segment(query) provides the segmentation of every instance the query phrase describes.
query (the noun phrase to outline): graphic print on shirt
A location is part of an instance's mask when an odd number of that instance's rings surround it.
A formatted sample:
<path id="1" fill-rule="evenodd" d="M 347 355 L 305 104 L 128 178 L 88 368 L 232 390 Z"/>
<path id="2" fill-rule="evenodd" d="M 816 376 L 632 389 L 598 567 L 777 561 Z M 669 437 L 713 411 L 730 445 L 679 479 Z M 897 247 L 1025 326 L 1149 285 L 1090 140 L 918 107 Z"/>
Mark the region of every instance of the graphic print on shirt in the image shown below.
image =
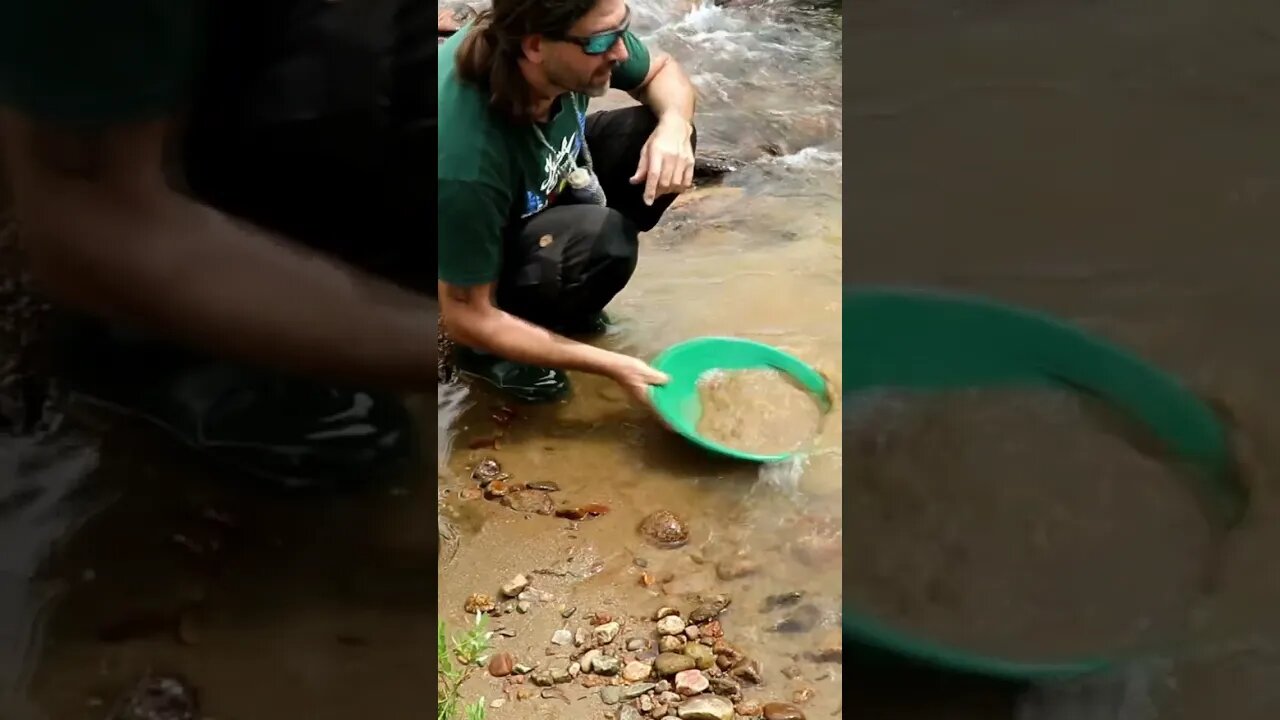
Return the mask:
<path id="1" fill-rule="evenodd" d="M 525 213 L 520 217 L 526 218 L 541 211 L 554 202 L 563 189 L 569 175 L 574 170 L 581 143 L 581 132 L 577 132 L 562 139 L 560 146 L 554 153 L 547 152 L 544 157 L 542 172 L 543 177 L 537 191 L 527 191 Z"/>

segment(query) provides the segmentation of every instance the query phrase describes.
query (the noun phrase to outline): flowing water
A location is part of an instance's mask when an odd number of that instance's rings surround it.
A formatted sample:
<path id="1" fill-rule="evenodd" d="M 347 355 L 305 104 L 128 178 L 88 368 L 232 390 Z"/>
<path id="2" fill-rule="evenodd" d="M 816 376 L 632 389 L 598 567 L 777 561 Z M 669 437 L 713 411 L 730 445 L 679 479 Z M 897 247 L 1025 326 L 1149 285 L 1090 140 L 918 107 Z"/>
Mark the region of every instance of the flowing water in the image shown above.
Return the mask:
<path id="1" fill-rule="evenodd" d="M 884 699 L 879 717 L 1018 718 L 1022 720 L 1260 720 L 1280 713 L 1280 583 L 1274 570 L 1280 539 L 1276 482 L 1280 349 L 1272 316 L 1278 297 L 1270 244 L 1280 221 L 1280 5 L 1264 0 L 927 0 L 860 0 L 847 9 L 849 66 L 859 68 L 847 89 L 852 183 L 846 283 L 904 284 L 978 293 L 1056 313 L 1134 349 L 1230 410 L 1254 502 L 1247 522 L 1226 539 L 1216 592 L 1205 602 L 1186 645 L 1115 676 L 1018 693 L 949 684 L 932 692 Z"/>

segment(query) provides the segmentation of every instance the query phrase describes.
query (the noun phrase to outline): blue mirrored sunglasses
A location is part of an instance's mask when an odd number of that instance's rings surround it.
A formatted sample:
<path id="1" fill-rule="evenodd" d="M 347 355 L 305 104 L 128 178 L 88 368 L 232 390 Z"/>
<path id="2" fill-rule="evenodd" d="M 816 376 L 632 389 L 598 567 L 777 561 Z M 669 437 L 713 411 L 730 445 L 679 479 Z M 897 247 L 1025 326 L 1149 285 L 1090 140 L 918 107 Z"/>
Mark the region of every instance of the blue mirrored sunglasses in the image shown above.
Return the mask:
<path id="1" fill-rule="evenodd" d="M 628 6 L 626 15 L 621 25 L 615 29 L 585 37 L 569 35 L 565 35 L 555 38 L 560 40 L 578 45 L 586 55 L 600 55 L 606 52 L 629 30 L 630 22 L 630 10 Z"/>

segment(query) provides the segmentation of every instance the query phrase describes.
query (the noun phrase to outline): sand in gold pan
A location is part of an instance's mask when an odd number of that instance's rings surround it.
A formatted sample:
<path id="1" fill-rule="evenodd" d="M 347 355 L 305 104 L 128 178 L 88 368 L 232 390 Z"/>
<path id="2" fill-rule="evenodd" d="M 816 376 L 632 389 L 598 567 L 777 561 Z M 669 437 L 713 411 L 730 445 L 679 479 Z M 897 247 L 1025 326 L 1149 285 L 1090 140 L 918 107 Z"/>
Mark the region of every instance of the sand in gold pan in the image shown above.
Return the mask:
<path id="1" fill-rule="evenodd" d="M 700 379 L 698 387 L 703 410 L 697 429 L 702 436 L 740 451 L 761 454 L 778 454 L 795 451 L 811 441 L 818 432 L 821 419 L 821 410 L 810 394 L 786 375 L 770 368 L 710 372 Z"/>
<path id="2" fill-rule="evenodd" d="M 900 628 L 966 649 L 1034 662 L 1154 648 L 1157 652 L 1180 639 L 1214 558 L 1212 533 L 1187 480 L 1162 460 L 1139 452 L 1116 418 L 1064 391 L 978 390 L 922 396 L 884 396 L 846 407 L 844 450 L 844 531 L 859 560 L 845 564 L 845 599 Z"/>

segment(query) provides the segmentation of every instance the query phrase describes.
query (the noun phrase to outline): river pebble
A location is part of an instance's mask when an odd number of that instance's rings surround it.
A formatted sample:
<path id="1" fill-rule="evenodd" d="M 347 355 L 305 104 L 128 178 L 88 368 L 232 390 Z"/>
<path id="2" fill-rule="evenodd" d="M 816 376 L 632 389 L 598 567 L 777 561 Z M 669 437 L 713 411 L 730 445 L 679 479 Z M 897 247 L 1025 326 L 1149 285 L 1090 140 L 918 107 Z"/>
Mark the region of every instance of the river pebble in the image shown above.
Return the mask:
<path id="1" fill-rule="evenodd" d="M 662 677 L 672 676 L 680 672 L 694 668 L 697 662 L 692 658 L 684 654 L 664 652 L 657 657 L 654 663 L 654 669 L 657 674 Z"/>
<path id="2" fill-rule="evenodd" d="M 529 587 L 530 582 L 526 576 L 522 574 L 518 574 L 512 578 L 506 583 L 501 588 L 503 595 L 510 598 L 515 598 L 522 592 Z"/>
<path id="3" fill-rule="evenodd" d="M 559 629 L 554 632 L 551 639 L 551 643 L 555 645 L 563 646 L 571 644 L 573 641 L 573 633 L 566 629 Z"/>
<path id="4" fill-rule="evenodd" d="M 715 656 L 711 648 L 701 643 L 690 642 L 685 645 L 683 649 L 683 654 L 693 659 L 696 667 L 701 670 L 708 670 L 715 665 Z"/>
<path id="5" fill-rule="evenodd" d="M 504 677 L 510 675 L 514 669 L 514 659 L 510 653 L 501 652 L 494 655 L 491 659 L 488 665 L 489 674 L 495 677 Z"/>
<path id="6" fill-rule="evenodd" d="M 654 620 L 660 620 L 671 615 L 679 615 L 679 610 L 673 607 L 664 606 L 655 611 Z"/>
<path id="7" fill-rule="evenodd" d="M 600 693 L 601 700 L 607 705 L 615 705 L 621 702 L 621 688 L 617 686 L 606 686 L 601 688 Z"/>
<path id="8" fill-rule="evenodd" d="M 712 677 L 710 680 L 710 688 L 711 692 L 725 697 L 735 702 L 741 699 L 741 692 L 739 684 L 732 679 L 725 677 Z"/>
<path id="9" fill-rule="evenodd" d="M 685 629 L 685 622 L 677 615 L 668 615 L 659 620 L 657 624 L 657 630 L 662 635 L 677 635 L 682 633 Z"/>
<path id="10" fill-rule="evenodd" d="M 662 548 L 673 548 L 682 546 L 688 541 L 689 531 L 687 523 L 677 515 L 667 510 L 658 510 L 645 517 L 639 525 L 639 532 L 649 543 Z"/>
<path id="11" fill-rule="evenodd" d="M 469 614 L 473 615 L 477 613 L 490 613 L 496 608 L 496 604 L 494 600 L 491 596 L 481 593 L 473 593 L 464 601 L 464 611 Z"/>
<path id="12" fill-rule="evenodd" d="M 647 679 L 650 675 L 652 671 L 652 667 L 648 664 L 637 661 L 633 661 L 626 664 L 622 672 L 623 679 L 629 682 L 638 682 Z"/>
<path id="13" fill-rule="evenodd" d="M 707 622 L 714 619 L 727 609 L 731 603 L 731 598 L 726 595 L 717 595 L 708 598 L 694 609 L 690 614 L 689 619 L 691 623 L 700 624 Z"/>
<path id="14" fill-rule="evenodd" d="M 623 690 L 623 698 L 630 699 L 645 695 L 655 688 L 655 684 L 651 683 L 639 683 L 639 684 L 628 686 Z"/>
<path id="15" fill-rule="evenodd" d="M 608 676 L 616 675 L 619 671 L 619 662 L 618 658 L 604 655 L 600 655 L 593 658 L 592 669 L 596 674 Z"/>
<path id="16" fill-rule="evenodd" d="M 639 710 L 629 705 L 624 705 L 619 710 L 617 716 L 617 720 L 641 720 L 641 716 Z"/>
<path id="17" fill-rule="evenodd" d="M 675 675 L 674 683 L 677 693 L 684 696 L 692 696 L 701 694 L 709 689 L 709 682 L 706 676 L 698 669 L 691 669 L 680 672 Z"/>
<path id="18" fill-rule="evenodd" d="M 741 662 L 730 671 L 730 675 L 746 682 L 757 685 L 763 683 L 763 670 L 761 664 L 758 660 L 748 659 Z"/>
<path id="19" fill-rule="evenodd" d="M 659 638 L 658 648 L 662 652 L 677 652 L 681 650 L 685 644 L 685 638 L 677 635 L 664 635 Z"/>
<path id="20" fill-rule="evenodd" d="M 600 644 L 606 644 L 612 642 L 617 636 L 620 630 L 620 625 L 615 621 L 610 621 L 596 627 L 592 631 L 594 639 Z"/>
<path id="21" fill-rule="evenodd" d="M 677 715 L 682 720 L 732 720 L 735 712 L 733 705 L 725 699 L 712 695 L 705 695 L 685 700 L 677 709 Z"/>
<path id="22" fill-rule="evenodd" d="M 639 637 L 634 637 L 629 639 L 628 639 L 625 646 L 628 651 L 638 651 L 646 648 L 648 645 L 647 639 Z"/>
<path id="23" fill-rule="evenodd" d="M 762 712 L 761 704 L 757 701 L 751 700 L 748 700 L 737 703 L 735 707 L 737 714 L 742 716 L 751 717 L 759 716 Z"/>

